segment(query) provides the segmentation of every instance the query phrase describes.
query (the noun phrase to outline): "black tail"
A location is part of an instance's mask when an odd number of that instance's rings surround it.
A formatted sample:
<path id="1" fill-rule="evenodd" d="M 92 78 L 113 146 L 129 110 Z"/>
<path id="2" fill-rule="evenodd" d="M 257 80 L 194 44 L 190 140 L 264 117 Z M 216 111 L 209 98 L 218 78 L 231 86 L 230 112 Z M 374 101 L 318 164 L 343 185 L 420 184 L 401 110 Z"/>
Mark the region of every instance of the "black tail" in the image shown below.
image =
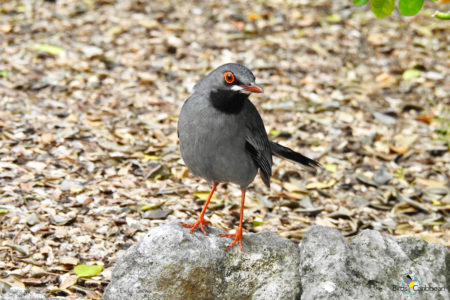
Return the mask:
<path id="1" fill-rule="evenodd" d="M 294 161 L 311 168 L 321 167 L 320 163 L 301 154 L 294 151 L 289 148 L 283 146 L 274 142 L 270 142 L 272 154 L 284 158 Z"/>

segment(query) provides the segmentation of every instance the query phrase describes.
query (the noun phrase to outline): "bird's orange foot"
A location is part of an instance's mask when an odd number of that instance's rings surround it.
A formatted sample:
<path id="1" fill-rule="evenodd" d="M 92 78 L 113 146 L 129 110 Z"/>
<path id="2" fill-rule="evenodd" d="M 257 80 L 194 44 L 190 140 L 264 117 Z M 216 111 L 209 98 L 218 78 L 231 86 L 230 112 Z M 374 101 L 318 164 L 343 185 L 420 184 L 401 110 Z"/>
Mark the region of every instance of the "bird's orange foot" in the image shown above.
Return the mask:
<path id="1" fill-rule="evenodd" d="M 208 235 L 208 233 L 206 231 L 204 226 L 210 225 L 210 222 L 204 219 L 199 217 L 195 223 L 191 224 L 184 223 L 180 222 L 181 225 L 188 228 L 191 228 L 190 233 L 192 233 L 200 226 L 201 231 L 205 234 L 203 235 Z"/>
<path id="2" fill-rule="evenodd" d="M 221 234 L 220 237 L 223 237 L 234 238 L 233 242 L 228 246 L 227 245 L 226 249 L 230 249 L 237 243 L 239 243 L 240 250 L 243 251 L 242 240 L 242 228 L 240 227 L 238 227 L 235 234 Z"/>

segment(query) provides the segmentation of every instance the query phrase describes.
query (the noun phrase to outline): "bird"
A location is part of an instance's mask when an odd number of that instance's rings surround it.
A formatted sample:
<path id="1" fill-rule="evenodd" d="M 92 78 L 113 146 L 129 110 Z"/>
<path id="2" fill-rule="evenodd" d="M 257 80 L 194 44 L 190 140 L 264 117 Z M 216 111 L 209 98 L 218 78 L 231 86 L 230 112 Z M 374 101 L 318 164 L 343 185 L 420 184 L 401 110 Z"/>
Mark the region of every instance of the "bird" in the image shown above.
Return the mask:
<path id="1" fill-rule="evenodd" d="M 265 185 L 270 188 L 270 178 L 272 173 L 273 155 L 299 163 L 313 169 L 322 165 L 318 162 L 277 143 L 270 141 L 266 132 L 263 121 L 256 108 L 249 99 L 251 93 L 263 93 L 263 88 L 255 83 L 255 76 L 247 67 L 236 63 L 228 63 L 217 67 L 195 85 L 193 92 L 183 104 L 179 115 L 177 131 L 178 135 L 181 155 L 188 169 L 195 175 L 205 179 L 212 184 L 212 188 L 200 214 L 194 224 L 180 223 L 183 227 L 191 228 L 191 234 L 200 227 L 201 231 L 208 236 L 205 227 L 211 224 L 204 217 L 208 205 L 219 183 L 233 183 L 239 185 L 241 189 L 241 198 L 239 224 L 234 234 L 222 234 L 221 237 L 234 238 L 227 250 L 238 244 L 243 252 L 242 239 L 244 206 L 246 190 L 254 180 L 258 172 Z"/>
<path id="2" fill-rule="evenodd" d="M 412 288 L 415 284 L 415 283 L 410 275 L 405 275 L 403 278 L 403 282 L 407 284 L 406 285 L 409 287 L 407 288 Z"/>

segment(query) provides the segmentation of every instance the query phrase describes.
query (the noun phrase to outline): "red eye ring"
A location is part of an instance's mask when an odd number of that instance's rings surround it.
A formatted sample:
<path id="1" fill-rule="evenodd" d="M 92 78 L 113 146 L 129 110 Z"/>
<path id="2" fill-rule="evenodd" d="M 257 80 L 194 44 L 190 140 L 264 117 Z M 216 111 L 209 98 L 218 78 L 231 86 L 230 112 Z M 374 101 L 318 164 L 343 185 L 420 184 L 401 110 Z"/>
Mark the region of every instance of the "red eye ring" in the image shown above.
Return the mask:
<path id="1" fill-rule="evenodd" d="M 224 75 L 225 82 L 229 84 L 232 84 L 235 80 L 234 74 L 232 72 L 228 71 L 229 72 L 225 72 Z"/>

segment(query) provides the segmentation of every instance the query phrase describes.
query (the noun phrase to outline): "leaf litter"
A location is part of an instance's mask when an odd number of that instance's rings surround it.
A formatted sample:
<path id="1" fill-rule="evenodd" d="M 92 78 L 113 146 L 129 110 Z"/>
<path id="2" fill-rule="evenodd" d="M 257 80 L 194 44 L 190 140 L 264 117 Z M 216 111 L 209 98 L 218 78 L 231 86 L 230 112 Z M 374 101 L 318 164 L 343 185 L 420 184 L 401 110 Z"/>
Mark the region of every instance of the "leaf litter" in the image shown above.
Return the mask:
<path id="1" fill-rule="evenodd" d="M 194 3 L 183 1 L 11 1 L 1 4 L 0 27 L 3 44 L 0 61 L 0 291 L 16 286 L 55 296 L 65 296 L 69 299 L 100 299 L 117 257 L 142 237 L 149 228 L 178 220 L 195 220 L 211 188 L 205 181 L 190 174 L 180 158 L 177 143 L 176 123 L 180 107 L 196 83 L 210 70 L 225 62 L 240 62 L 252 69 L 266 93 L 251 97 L 262 115 L 271 138 L 321 162 L 324 168 L 314 175 L 289 162 L 275 158 L 271 189 L 267 190 L 258 177 L 249 189 L 244 220 L 245 232 L 274 231 L 298 243 L 309 227 L 317 224 L 334 227 L 349 237 L 368 227 L 395 235 L 407 235 L 450 246 L 449 226 L 450 112 L 450 81 L 448 59 L 448 37 L 446 23 L 431 18 L 426 8 L 414 18 L 394 16 L 378 21 L 369 10 L 350 6 L 347 1 L 256 2 L 250 7 L 239 1 Z M 227 231 L 235 229 L 239 211 L 239 188 L 230 183 L 218 188 L 206 215 L 213 225 Z M 92 276 L 77 276 L 72 269 L 80 265 L 96 266 Z"/>

